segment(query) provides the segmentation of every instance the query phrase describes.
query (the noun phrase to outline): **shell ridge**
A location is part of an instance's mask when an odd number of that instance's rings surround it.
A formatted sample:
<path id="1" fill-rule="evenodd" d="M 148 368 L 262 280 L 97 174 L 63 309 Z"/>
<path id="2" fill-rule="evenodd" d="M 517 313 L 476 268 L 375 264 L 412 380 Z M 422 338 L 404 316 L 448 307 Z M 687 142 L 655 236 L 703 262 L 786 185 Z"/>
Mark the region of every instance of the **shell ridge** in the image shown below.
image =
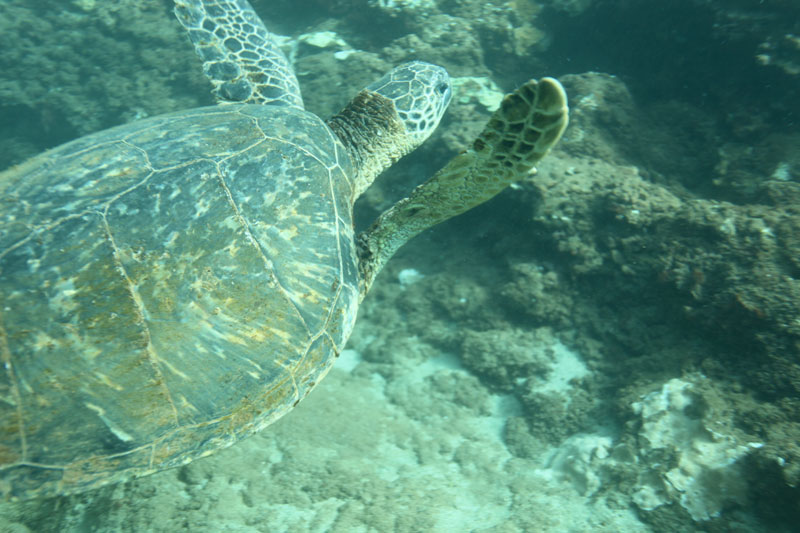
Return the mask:
<path id="1" fill-rule="evenodd" d="M 7 340 L 7 333 L 3 325 L 3 317 L 1 309 L 0 312 L 0 360 L 2 362 L 9 380 L 9 385 L 11 389 L 11 394 L 14 400 L 18 426 L 19 426 L 20 449 L 21 461 L 25 461 L 27 454 L 27 442 L 25 430 L 25 425 L 22 410 L 22 398 L 20 393 L 18 380 L 14 372 L 11 358 L 11 354 Z"/>
<path id="2" fill-rule="evenodd" d="M 330 321 L 330 317 L 336 305 L 331 305 L 321 330 L 316 332 L 312 332 L 290 291 L 274 269 L 268 267 L 273 264 L 256 237 L 251 232 L 249 223 L 239 209 L 224 179 L 222 171 L 217 164 L 219 178 L 228 200 L 242 224 L 248 237 L 258 249 L 264 260 L 270 276 L 274 278 L 283 295 L 297 312 L 312 342 L 319 337 L 321 333 Z M 340 286 L 344 283 L 344 272 L 340 234 L 340 222 L 341 218 L 336 207 L 336 196 L 334 184 L 334 178 L 331 171 L 336 168 L 340 168 L 337 154 L 336 164 L 331 166 L 303 146 L 265 133 L 258 123 L 257 119 L 245 113 L 240 108 L 237 112 L 254 119 L 256 128 L 265 136 L 262 140 L 241 152 L 243 153 L 257 146 L 264 141 L 271 141 L 292 146 L 307 157 L 312 159 L 328 170 L 329 176 L 328 178 L 335 225 L 337 257 L 339 262 L 339 271 L 338 282 Z M 225 161 L 238 154 L 232 154 L 219 162 Z M 337 296 L 331 300 L 333 304 L 338 300 L 338 291 Z M 336 141 L 331 137 L 332 142 Z"/>
<path id="3" fill-rule="evenodd" d="M 64 223 L 74 219 L 81 218 L 87 215 L 94 214 L 100 215 L 102 213 L 94 209 L 87 209 L 79 213 L 68 215 L 50 222 L 50 223 L 33 227 L 27 235 L 10 245 L 5 249 L 0 251 L 0 261 L 9 253 L 29 242 L 39 234 L 49 231 Z"/>
<path id="4" fill-rule="evenodd" d="M 177 408 L 173 399 L 172 394 L 166 382 L 161 366 L 162 362 L 152 343 L 151 333 L 146 319 L 147 313 L 144 303 L 138 293 L 120 257 L 120 252 L 107 219 L 107 212 L 113 200 L 108 202 L 106 208 L 101 217 L 103 227 L 112 249 L 112 254 L 115 265 L 125 281 L 127 290 L 130 294 L 146 340 L 145 353 L 152 366 L 160 387 L 164 391 L 171 408 L 175 426 L 180 427 L 180 420 Z"/>
<path id="5" fill-rule="evenodd" d="M 222 170 L 217 162 L 216 164 L 217 172 L 217 177 L 229 203 L 235 214 L 235 218 L 241 225 L 248 240 L 258 252 L 264 264 L 264 267 L 271 279 L 274 280 L 276 287 L 297 315 L 308 335 L 313 336 L 307 322 L 301 312 L 290 292 L 285 286 L 278 276 L 276 271 L 271 266 L 273 263 L 261 245 L 253 234 L 249 223 L 242 213 L 233 196 L 226 182 Z"/>
<path id="6" fill-rule="evenodd" d="M 334 185 L 334 179 L 332 169 L 328 168 L 328 181 L 330 191 L 331 205 L 333 212 L 334 225 L 336 241 L 336 250 L 339 265 L 338 280 L 335 294 L 331 300 L 331 304 L 324 322 L 321 326 L 321 333 L 328 334 L 333 346 L 337 347 L 337 345 L 328 333 L 328 329 L 337 306 L 336 306 L 342 291 L 342 287 L 345 283 L 344 276 L 344 269 L 342 253 L 341 232 L 341 221 L 339 212 L 337 206 L 337 199 L 336 188 Z M 338 348 L 335 353 L 339 353 Z"/>

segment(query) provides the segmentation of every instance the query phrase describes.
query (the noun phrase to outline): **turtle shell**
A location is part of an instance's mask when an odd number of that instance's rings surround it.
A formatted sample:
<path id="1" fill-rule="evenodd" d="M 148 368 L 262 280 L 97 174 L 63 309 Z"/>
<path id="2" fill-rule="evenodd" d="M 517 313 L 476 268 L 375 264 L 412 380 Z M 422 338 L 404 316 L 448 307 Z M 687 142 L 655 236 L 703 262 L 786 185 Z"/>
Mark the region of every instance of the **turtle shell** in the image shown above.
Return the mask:
<path id="1" fill-rule="evenodd" d="M 358 303 L 358 284 L 352 225 L 352 165 L 344 149 L 326 125 L 310 112 L 280 106 L 226 105 L 164 115 L 103 131 L 58 147 L 0 175 L 0 431 L 0 489 L 8 498 L 70 493 L 180 465 L 227 446 L 275 421 L 299 402 L 327 372 L 352 330 Z"/>

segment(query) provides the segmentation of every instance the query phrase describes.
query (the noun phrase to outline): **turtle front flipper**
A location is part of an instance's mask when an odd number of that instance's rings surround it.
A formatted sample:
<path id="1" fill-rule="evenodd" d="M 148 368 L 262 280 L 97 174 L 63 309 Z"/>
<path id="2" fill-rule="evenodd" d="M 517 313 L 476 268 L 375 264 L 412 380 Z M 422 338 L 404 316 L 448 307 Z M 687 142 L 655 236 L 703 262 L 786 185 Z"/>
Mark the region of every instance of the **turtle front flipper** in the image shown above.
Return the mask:
<path id="1" fill-rule="evenodd" d="M 303 108 L 303 103 L 297 79 L 287 59 L 247 0 L 175 0 L 175 15 L 188 33 L 197 53 L 203 61 L 204 72 L 213 84 L 213 92 L 220 103 L 233 102 L 261 104 L 280 104 Z"/>
<path id="2" fill-rule="evenodd" d="M 532 171 L 534 166 L 559 140 L 568 123 L 567 97 L 560 83 L 553 78 L 545 78 L 540 81 L 530 80 L 505 98 L 471 148 L 459 154 L 429 180 L 415 189 L 409 197 L 400 201 L 381 215 L 358 239 L 362 300 L 369 289 L 375 277 L 400 246 L 425 229 L 462 213 L 488 200 Z"/>

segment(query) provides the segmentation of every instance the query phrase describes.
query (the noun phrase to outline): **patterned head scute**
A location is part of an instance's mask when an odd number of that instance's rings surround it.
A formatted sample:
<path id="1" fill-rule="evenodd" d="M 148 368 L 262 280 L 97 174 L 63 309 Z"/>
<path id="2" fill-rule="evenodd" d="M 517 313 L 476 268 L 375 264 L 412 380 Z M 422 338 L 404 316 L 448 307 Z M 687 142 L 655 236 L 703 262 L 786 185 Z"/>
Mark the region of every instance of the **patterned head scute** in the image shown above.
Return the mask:
<path id="1" fill-rule="evenodd" d="M 407 134 L 415 146 L 423 142 L 438 125 L 452 97 L 451 79 L 444 68 L 420 61 L 414 61 L 396 67 L 379 80 L 368 86 L 367 90 L 373 91 L 393 101 L 398 114 L 405 126 Z"/>

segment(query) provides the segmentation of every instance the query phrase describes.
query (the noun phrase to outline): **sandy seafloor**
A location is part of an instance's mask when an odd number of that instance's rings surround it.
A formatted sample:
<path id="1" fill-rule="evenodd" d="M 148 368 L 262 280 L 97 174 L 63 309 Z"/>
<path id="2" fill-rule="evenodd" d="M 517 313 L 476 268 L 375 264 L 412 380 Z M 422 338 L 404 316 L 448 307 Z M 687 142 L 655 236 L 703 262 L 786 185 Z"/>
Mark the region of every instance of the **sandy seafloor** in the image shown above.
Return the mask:
<path id="1" fill-rule="evenodd" d="M 309 109 L 325 117 L 391 65 L 416 57 L 445 65 L 455 78 L 457 93 L 445 120 L 427 144 L 388 172 L 356 206 L 361 226 L 446 162 L 477 133 L 502 94 L 529 77 L 558 76 L 570 95 L 571 125 L 560 145 L 541 165 L 539 174 L 488 203 L 415 239 L 389 264 L 364 303 L 351 343 L 327 378 L 290 414 L 262 433 L 188 466 L 86 494 L 0 506 L 0 532 L 590 532 L 792 532 L 800 519 L 800 157 L 800 10 L 794 2 L 680 0 L 665 6 L 646 2 L 574 0 L 487 2 L 436 0 L 254 1 L 268 26 L 286 37 Z M 212 103 L 199 63 L 165 1 L 5 0 L 0 6 L 0 168 L 72 138 L 145 116 Z"/>

